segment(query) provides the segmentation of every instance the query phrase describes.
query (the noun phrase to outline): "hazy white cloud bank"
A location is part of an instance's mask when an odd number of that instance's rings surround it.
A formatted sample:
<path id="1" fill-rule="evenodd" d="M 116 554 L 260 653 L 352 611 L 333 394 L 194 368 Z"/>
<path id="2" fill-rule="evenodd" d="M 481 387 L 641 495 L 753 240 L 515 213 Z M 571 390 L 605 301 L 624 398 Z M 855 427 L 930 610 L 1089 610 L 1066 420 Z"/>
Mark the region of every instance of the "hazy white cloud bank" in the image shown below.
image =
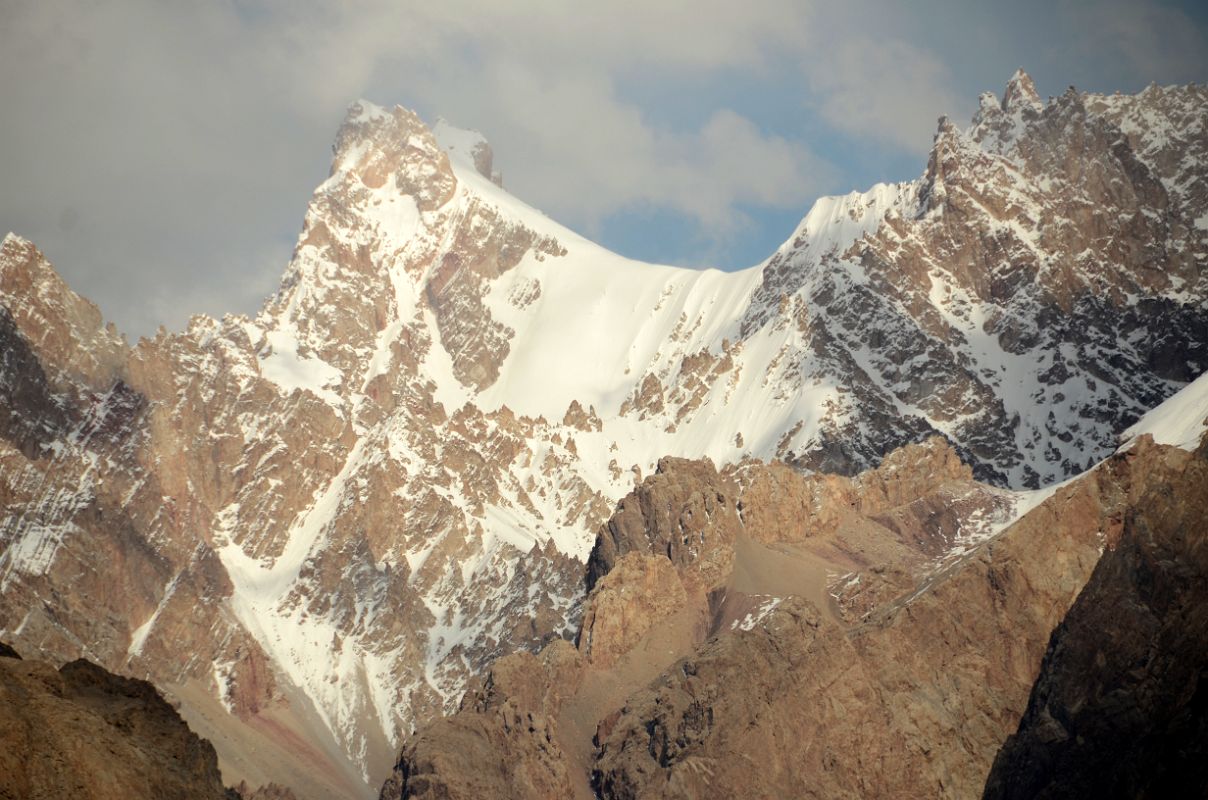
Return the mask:
<path id="1" fill-rule="evenodd" d="M 76 286 L 130 333 L 146 333 L 161 321 L 177 327 L 191 311 L 251 310 L 274 285 L 288 255 L 310 190 L 326 173 L 328 148 L 346 106 L 357 97 L 408 104 L 488 134 L 510 189 L 552 216 L 590 233 L 613 215 L 644 208 L 683 216 L 718 253 L 758 209 L 801 209 L 821 191 L 854 189 L 834 141 L 853 142 L 872 158 L 894 153 L 923 159 L 938 114 L 967 114 L 978 89 L 953 42 L 978 36 L 981 23 L 998 26 L 999 39 L 1028 37 L 997 20 L 957 15 L 950 31 L 932 3 L 909 13 L 890 3 L 732 2 L 541 2 L 334 0 L 221 0 L 209 3 L 115 0 L 109 2 L 0 0 L 0 109 L 0 225 L 36 240 Z M 1120 3 L 1120 15 L 1096 20 L 1080 43 L 1109 42 L 1139 69 L 1172 70 L 1170 54 L 1161 37 L 1172 27 L 1185 29 L 1176 52 L 1194 46 L 1200 30 L 1172 10 L 1156 23 Z M 780 125 L 713 96 L 709 86 L 726 84 L 785 110 Z M 686 89 L 680 116 L 634 99 L 641 85 Z M 1024 58 L 999 41 L 991 76 L 995 86 Z M 1200 68 L 1204 57 L 1183 54 L 1182 70 Z M 1055 13 L 1077 20 L 1078 3 L 1065 3 Z M 1043 42 L 1027 51 L 1052 60 Z"/>
<path id="2" fill-rule="evenodd" d="M 925 152 L 929 143 L 928 133 L 934 130 L 938 115 L 962 110 L 948 68 L 931 52 L 899 40 L 874 40 L 862 35 L 838 43 L 827 53 L 828 68 L 809 69 L 811 87 L 816 90 L 818 110 L 828 122 L 843 131 L 889 144 L 911 152 Z"/>

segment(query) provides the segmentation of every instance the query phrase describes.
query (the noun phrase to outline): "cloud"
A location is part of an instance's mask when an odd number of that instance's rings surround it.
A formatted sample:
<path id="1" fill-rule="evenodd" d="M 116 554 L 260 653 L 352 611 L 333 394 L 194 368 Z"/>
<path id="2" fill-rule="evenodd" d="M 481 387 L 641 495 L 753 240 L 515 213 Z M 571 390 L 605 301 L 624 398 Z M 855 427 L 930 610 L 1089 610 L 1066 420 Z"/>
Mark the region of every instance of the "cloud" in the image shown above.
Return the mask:
<path id="1" fill-rule="evenodd" d="M 1108 66 L 1122 79 L 1134 75 L 1149 76 L 1153 79 L 1182 82 L 1205 79 L 1208 75 L 1208 41 L 1201 26 L 1182 9 L 1158 3 L 1125 2 L 1121 0 L 1062 0 L 1056 8 L 1063 24 L 1080 32 L 1073 49 L 1082 60 L 1095 62 L 1104 53 L 1111 53 L 1115 63 Z"/>
<path id="2" fill-rule="evenodd" d="M 480 127 L 493 144 L 511 190 L 565 222 L 594 231 L 608 215 L 645 205 L 688 215 L 720 237 L 741 221 L 740 202 L 777 207 L 802 205 L 821 188 L 817 175 L 830 174 L 805 142 L 762 132 L 753 121 L 726 107 L 710 108 L 697 125 L 661 125 L 620 90 L 625 81 L 744 71 L 757 75 L 774 67 L 774 59 L 789 49 L 806 25 L 808 4 L 776 0 L 753 9 L 718 0 L 652 3 L 626 0 L 601 6 L 561 3 L 521 3 L 531 11 L 518 13 L 516 4 L 457 2 L 413 9 L 418 24 L 445 55 L 438 70 L 428 70 L 405 54 L 391 54 L 394 68 L 408 77 L 397 87 L 426 107 L 454 121 Z M 377 81 L 388 90 L 390 79 Z"/>
<path id="3" fill-rule="evenodd" d="M 192 311 L 251 310 L 283 266 L 309 190 L 323 176 L 325 153 L 346 104 L 368 92 L 376 102 L 413 101 L 488 132 L 517 192 L 555 216 L 590 230 L 610 214 L 644 204 L 691 216 L 720 235 L 738 217 L 737 203 L 800 204 L 816 189 L 814 159 L 805 144 L 762 132 L 735 113 L 718 108 L 695 130 L 661 127 L 615 90 L 624 75 L 767 68 L 768 44 L 784 47 L 801 15 L 793 2 L 770 3 L 758 14 L 722 2 L 618 3 L 606 12 L 570 4 L 530 3 L 528 9 L 489 2 L 402 3 L 373 0 L 190 4 L 127 0 L 101 4 L 16 2 L 0 35 L 0 68 L 6 76 L 0 160 L 7 182 L 0 200 L 0 222 L 36 240 L 82 293 L 92 297 L 126 329 L 143 334 L 162 321 L 178 327 Z"/>
<path id="4" fill-rule="evenodd" d="M 795 0 L 772 0 L 744 5 L 718 0 L 614 0 L 606 4 L 591 4 L 521 0 L 506 5 L 479 0 L 454 0 L 440 4 L 408 3 L 407 20 L 447 40 L 471 43 L 485 56 L 500 55 L 515 59 L 523 57 L 552 66 L 572 63 L 622 74 L 627 71 L 645 72 L 652 68 L 696 71 L 768 65 L 769 55 L 791 46 L 804 33 L 812 4 Z"/>
<path id="5" fill-rule="evenodd" d="M 827 53 L 825 59 L 811 59 L 806 66 L 807 77 L 815 93 L 814 103 L 821 115 L 837 129 L 876 141 L 884 142 L 916 154 L 927 153 L 939 115 L 964 113 L 949 68 L 930 52 L 900 40 L 877 40 L 858 36 L 841 40 Z"/>
<path id="6" fill-rule="evenodd" d="M 229 6 L 218 4 L 96 3 L 23 3 L 9 10 L 0 40 L 0 71 L 8 77 L 1 99 L 6 123 L 0 127 L 0 163 L 6 180 L 0 198 L 0 223 L 34 239 L 80 292 L 95 299 L 125 329 L 144 334 L 163 320 L 178 327 L 191 312 L 253 308 L 265 284 L 264 271 L 279 273 L 290 248 L 283 231 L 297 231 L 308 192 L 324 173 L 324 145 L 337 118 L 290 102 L 281 91 L 290 78 Z"/>
<path id="7" fill-rule="evenodd" d="M 643 210 L 690 223 L 673 227 L 696 250 L 723 251 L 742 231 L 773 229 L 747 222 L 802 211 L 819 192 L 855 188 L 892 159 L 921 160 L 939 113 L 968 114 L 987 74 L 999 86 L 1016 66 L 1043 59 L 1053 72 L 1111 73 L 1119 59 L 1158 80 L 1204 68 L 1203 26 L 1180 11 L 1148 4 L 1113 4 L 1112 14 L 1085 14 L 1086 2 L 1035 6 L 1051 23 L 1039 27 L 1014 12 L 933 0 L 908 10 L 879 0 L 834 4 L 781 0 L 742 4 L 719 0 L 623 0 L 602 4 L 529 0 L 501 3 L 484 0 L 221 0 L 204 3 L 7 0 L 1 32 L 0 226 L 33 238 L 79 290 L 130 333 L 147 333 L 162 321 L 177 328 L 191 312 L 251 311 L 284 269 L 310 190 L 326 175 L 328 149 L 346 106 L 357 97 L 408 105 L 486 133 L 511 190 L 554 217 L 590 233 Z"/>
<path id="8" fill-rule="evenodd" d="M 479 115 L 491 122 L 487 133 L 497 153 L 503 154 L 506 184 L 520 196 L 570 223 L 592 228 L 611 213 L 644 205 L 679 211 L 722 234 L 735 220 L 739 203 L 778 207 L 802 204 L 819 189 L 815 175 L 827 173 L 803 144 L 761 132 L 752 121 L 728 109 L 716 109 L 700 127 L 682 132 L 652 126 L 638 108 L 619 99 L 608 76 L 580 69 L 538 72 L 530 64 L 494 62 L 479 80 L 429 86 L 427 101 L 440 104 L 441 113 L 458 120 Z M 453 86 L 467 87 L 454 93 Z"/>

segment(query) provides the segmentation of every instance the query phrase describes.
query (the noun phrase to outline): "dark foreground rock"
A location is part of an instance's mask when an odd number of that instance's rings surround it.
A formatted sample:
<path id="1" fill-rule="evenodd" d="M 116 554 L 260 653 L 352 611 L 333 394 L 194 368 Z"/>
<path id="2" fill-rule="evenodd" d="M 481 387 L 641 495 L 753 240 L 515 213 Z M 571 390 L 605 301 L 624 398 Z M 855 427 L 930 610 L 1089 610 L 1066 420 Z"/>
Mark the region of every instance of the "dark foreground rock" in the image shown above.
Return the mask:
<path id="1" fill-rule="evenodd" d="M 1124 516 L 1121 538 L 1099 563 L 1089 583 L 1053 635 L 1023 721 L 998 754 L 983 797 L 988 800 L 1081 797 L 1173 798 L 1208 797 L 1208 460 L 1190 459 L 1184 471 L 1154 484 L 1145 497 Z"/>
<path id="2" fill-rule="evenodd" d="M 209 742 L 195 735 L 150 683 L 117 676 L 85 660 L 72 661 L 58 670 L 43 661 L 17 659 L 7 646 L 0 661 L 0 797 L 4 800 L 50 800 L 57 797 L 78 800 L 130 800 L 138 798 L 161 800 L 231 800 L 223 786 L 214 749 Z"/>

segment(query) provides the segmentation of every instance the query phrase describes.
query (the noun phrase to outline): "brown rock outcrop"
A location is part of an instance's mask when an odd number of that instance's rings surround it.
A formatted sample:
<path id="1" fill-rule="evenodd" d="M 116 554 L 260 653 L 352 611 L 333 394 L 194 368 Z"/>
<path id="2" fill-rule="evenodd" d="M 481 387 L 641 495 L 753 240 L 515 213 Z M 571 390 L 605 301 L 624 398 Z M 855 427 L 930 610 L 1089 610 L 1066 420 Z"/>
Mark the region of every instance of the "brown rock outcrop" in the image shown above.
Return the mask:
<path id="1" fill-rule="evenodd" d="M 758 463 L 736 470 L 735 479 L 741 486 L 741 495 L 738 501 L 738 511 L 749 535 L 762 541 L 796 541 L 831 532 L 852 513 L 855 500 L 851 479 L 843 476 L 820 473 L 806 474 L 782 462 Z"/>
<path id="2" fill-rule="evenodd" d="M 659 621 L 676 613 L 688 603 L 688 596 L 678 571 L 665 556 L 630 552 L 621 557 L 612 570 L 597 583 L 585 602 L 585 611 L 580 630 L 578 646 L 584 657 L 597 666 L 608 667 L 629 650 Z"/>
<path id="3" fill-rule="evenodd" d="M 882 674 L 881 649 L 898 665 L 919 661 L 918 642 L 946 638 L 972 644 L 995 636 L 985 625 L 995 615 L 979 608 L 969 618 L 950 619 L 951 599 L 985 582 L 984 572 L 970 566 L 947 586 L 945 600 L 915 598 L 907 611 L 897 593 L 916 587 L 910 569 L 866 573 L 857 594 L 872 597 L 869 608 L 886 606 L 872 629 L 885 628 L 879 638 L 845 630 L 802 597 L 771 596 L 759 587 L 763 570 L 782 573 L 772 584 L 807 592 L 807 574 L 786 565 L 802 557 L 751 542 L 793 546 L 805 540 L 833 550 L 875 541 L 913 569 L 935 553 L 907 535 L 928 520 L 919 507 L 960 520 L 983 510 L 977 485 L 946 443 L 936 438 L 890 455 L 884 468 L 857 477 L 803 476 L 784 465 L 750 462 L 722 476 L 708 462 L 667 459 L 621 503 L 599 537 L 589 566 L 598 576 L 586 600 L 577 643 L 583 658 L 578 680 L 585 690 L 564 689 L 573 710 L 571 728 L 542 727 L 537 747 L 529 732 L 501 719 L 491 703 L 464 701 L 459 713 L 421 729 L 401 755 L 392 790 L 419 796 L 440 784 L 453 797 L 542 797 L 551 785 L 587 792 L 585 770 L 595 767 L 596 789 L 606 796 L 703 796 L 709 794 L 808 796 L 814 770 L 841 773 L 826 791 L 908 787 L 916 777 L 862 782 L 841 755 L 871 748 L 884 763 L 899 757 L 924 736 L 941 738 L 940 728 L 960 730 L 951 735 L 977 739 L 980 722 L 965 723 L 962 708 L 943 710 L 927 680 L 956 693 L 943 678 L 962 657 L 937 648 L 931 671 Z M 523 786 L 508 777 L 473 784 L 460 757 L 470 747 L 478 761 L 522 764 Z M 859 731 L 892 728 L 897 717 L 924 714 L 936 717 L 926 733 L 888 735 L 875 742 Z M 913 682 L 919 697 L 905 710 L 892 706 L 886 686 Z M 1088 552 L 1083 571 L 1093 563 L 1095 522 L 1089 517 L 1079 536 Z M 981 686 L 989 668 L 979 661 L 956 685 Z M 812 515 L 807 536 L 781 526 L 796 515 Z M 551 686 L 556 679 L 529 658 L 534 685 Z M 548 773 L 548 752 L 565 754 L 569 765 Z M 1034 665 L 1008 680 L 1023 695 Z M 589 737 L 595 724 L 599 748 L 593 756 L 586 742 L 567 737 Z M 1034 596 L 1039 606 L 1068 603 L 1077 587 L 1064 600 Z M 881 526 L 856 509 L 893 516 Z M 1009 650 L 1018 645 L 1013 636 L 999 636 L 997 646 Z M 1019 537 L 1048 533 L 1047 524 L 1037 524 Z M 702 550 L 682 550 L 685 535 Z M 663 671 L 664 666 L 699 647 L 698 651 Z M 1035 544 L 1019 547 L 1033 559 Z M 653 688 L 639 688 L 661 672 Z M 632 682 L 628 670 L 648 676 Z"/>
<path id="4" fill-rule="evenodd" d="M 222 784 L 215 752 L 210 743 L 192 733 L 176 711 L 146 682 L 119 677 L 85 660 L 71 662 L 56 670 L 45 662 L 0 657 L 0 797 L 9 800 L 35 800 L 68 797 L 90 800 L 125 800 L 129 798 L 162 798 L 166 800 L 230 800 Z"/>
<path id="5" fill-rule="evenodd" d="M 602 422 L 593 405 L 586 409 L 575 399 L 568 407 L 562 421 L 564 425 L 584 432 L 593 431 L 600 431 L 602 427 Z"/>
<path id="6" fill-rule="evenodd" d="M 71 290 L 33 243 L 10 234 L 0 242 L 0 297 L 21 297 L 25 301 L 8 308 L 16 327 L 28 335 L 29 346 L 37 355 L 55 392 L 76 396 L 92 391 L 105 391 L 122 375 L 121 368 L 129 352 L 125 343 L 112 324 L 106 325 L 97 307 Z"/>
<path id="7" fill-rule="evenodd" d="M 857 510 L 866 515 L 871 515 L 912 502 L 933 492 L 948 481 L 967 482 L 973 480 L 973 471 L 960 457 L 954 448 L 941 437 L 933 436 L 922 442 L 907 445 L 888 454 L 877 467 L 860 474 L 854 481 L 858 495 Z"/>
<path id="8" fill-rule="evenodd" d="M 271 783 L 252 788 L 245 781 L 241 781 L 234 789 L 241 800 L 297 800 L 296 795 L 288 788 L 275 783 Z"/>
<path id="9" fill-rule="evenodd" d="M 559 800 L 573 796 L 567 760 L 556 742 L 555 718 L 564 697 L 576 691 L 582 673 L 581 659 L 572 645 L 557 641 L 537 656 L 522 652 L 496 661 L 481 688 L 464 696 L 460 712 L 421 731 L 405 744 L 394 773 L 380 791 L 381 800 L 412 798 L 431 800 L 520 797 Z"/>
<path id="10" fill-rule="evenodd" d="M 764 541 L 794 541 L 833 534 L 840 526 L 852 523 L 857 516 L 870 517 L 917 500 L 936 491 L 949 482 L 969 484 L 973 481 L 972 469 L 963 462 L 950 444 L 940 437 L 931 437 L 923 441 L 900 448 L 887 455 L 880 465 L 851 478 L 826 473 L 804 473 L 783 463 L 750 463 L 733 470 L 733 478 L 742 486 L 738 509 L 745 528 L 752 537 Z"/>
<path id="11" fill-rule="evenodd" d="M 713 639 L 689 659 L 679 662 L 652 687 L 632 695 L 602 741 L 592 782 L 599 796 L 612 798 L 695 797 L 840 797 L 815 790 L 815 772 L 825 770 L 842 752 L 857 750 L 865 744 L 861 726 L 837 732 L 815 724 L 825 705 L 854 711 L 874 705 L 876 693 L 851 644 L 837 628 L 825 625 L 817 608 L 805 600 L 790 597 L 756 629 Z M 799 698 L 784 691 L 789 683 L 810 687 L 801 694 L 817 695 L 818 700 L 797 705 Z"/>
<path id="12" fill-rule="evenodd" d="M 334 146 L 333 175 L 339 166 L 358 178 L 366 187 L 378 188 L 393 176 L 401 191 L 415 198 L 420 210 L 434 210 L 449 201 L 457 185 L 446 153 L 442 151 L 429 129 L 415 113 L 397 106 L 389 111 L 368 109 L 365 104 L 357 103 L 351 107 Z M 378 147 L 363 147 L 369 139 L 377 143 Z"/>
<path id="13" fill-rule="evenodd" d="M 735 505 L 737 487 L 707 460 L 692 461 L 678 458 L 659 459 L 655 474 L 648 477 L 629 495 L 622 499 L 616 511 L 598 537 L 588 562 L 587 577 L 589 590 L 611 570 L 622 556 L 630 552 L 662 554 L 705 589 L 714 587 L 728 575 L 733 561 L 732 545 L 741 525 Z"/>

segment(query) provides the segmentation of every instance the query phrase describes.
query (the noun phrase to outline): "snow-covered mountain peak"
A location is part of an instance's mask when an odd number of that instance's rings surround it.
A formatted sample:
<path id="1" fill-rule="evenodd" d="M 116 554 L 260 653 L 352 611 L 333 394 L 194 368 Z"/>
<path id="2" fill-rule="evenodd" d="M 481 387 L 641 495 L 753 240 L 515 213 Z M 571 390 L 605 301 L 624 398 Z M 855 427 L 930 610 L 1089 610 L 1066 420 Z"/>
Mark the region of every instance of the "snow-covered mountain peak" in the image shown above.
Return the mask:
<path id="1" fill-rule="evenodd" d="M 0 249 L 4 249 L 13 246 L 19 246 L 29 244 L 29 241 L 14 232 L 11 231 L 6 233 L 1 243 L 0 241 Z"/>
<path id="2" fill-rule="evenodd" d="M 790 255 L 798 263 L 819 261 L 825 255 L 839 256 L 861 238 L 879 228 L 886 218 L 892 216 L 914 217 L 917 212 L 918 180 L 891 184 L 879 183 L 864 192 L 853 191 L 846 195 L 827 196 L 817 199 L 788 240 L 777 250 L 778 254 Z"/>
<path id="3" fill-rule="evenodd" d="M 0 274 L 19 269 L 23 269 L 32 273 L 41 272 L 48 268 L 45 260 L 32 242 L 17 234 L 9 232 L 0 243 Z"/>
<path id="4" fill-rule="evenodd" d="M 1019 68 L 1012 76 L 1008 82 L 1002 98 L 1001 107 L 1003 111 L 1012 114 L 1016 113 L 1024 109 L 1039 110 L 1044 106 L 1031 78 L 1023 69 Z"/>
<path id="5" fill-rule="evenodd" d="M 27 339 L 30 358 L 4 362 L 103 377 L 105 385 L 78 396 L 79 433 L 103 429 L 105 437 L 84 440 L 53 419 L 22 439 L 62 457 L 48 464 L 10 453 L 22 498 L 45 512 L 45 524 L 15 517 L 0 528 L 0 546 L 40 554 L 20 576 L 19 614 L 36 609 L 27 637 L 68 642 L 102 624 L 102 660 L 205 686 L 235 714 L 253 714 L 291 692 L 312 705 L 322 730 L 359 769 L 390 749 L 412 724 L 456 703 L 467 680 L 498 654 L 571 630 L 582 588 L 582 561 L 616 501 L 665 456 L 713 459 L 719 466 L 753 458 L 780 458 L 800 469 L 856 474 L 903 444 L 941 433 L 983 479 L 1016 488 L 1060 481 L 1114 449 L 1116 434 L 1207 368 L 1208 98 L 1200 87 L 1149 90 L 1137 96 L 1064 95 L 1039 109 L 1022 73 L 1002 97 L 984 96 L 970 131 L 943 120 L 921 179 L 817 200 L 785 243 L 762 264 L 738 272 L 674 268 L 625 259 L 575 234 L 492 183 L 485 139 L 441 121 L 431 129 L 410 110 L 355 103 L 337 136 L 331 175 L 315 191 L 281 289 L 255 318 L 196 319 L 186 331 L 141 342 L 132 355 L 104 337 L 27 241 L 7 236 L 0 253 L 0 332 Z M 98 590 L 104 619 L 57 608 L 40 620 L 40 602 L 78 579 L 71 552 L 110 554 L 135 541 L 129 591 Z M 93 514 L 79 486 L 93 487 L 103 503 Z M 51 408 L 40 389 L 21 408 Z M 110 354 L 77 367 L 73 353 Z M 17 279 L 38 272 L 48 293 Z M 111 543 L 110 519 L 128 520 Z"/>
<path id="6" fill-rule="evenodd" d="M 51 382 L 59 391 L 67 391 L 82 384 L 92 387 L 108 386 L 117 372 L 117 365 L 127 355 L 126 343 L 113 325 L 105 323 L 99 310 L 93 303 L 74 292 L 58 274 L 40 250 L 31 241 L 10 232 L 0 244 L 0 306 L 6 307 L 15 324 L 26 336 L 46 368 Z"/>
<path id="7" fill-rule="evenodd" d="M 447 156 L 429 129 L 415 112 L 399 106 L 387 110 L 363 100 L 351 105 L 333 147 L 332 179 L 344 174 L 355 175 L 366 188 L 375 189 L 383 187 L 390 179 L 400 191 L 413 197 L 420 209 L 426 211 L 438 208 L 451 198 L 455 183 Z"/>
<path id="8" fill-rule="evenodd" d="M 968 135 L 986 151 L 1001 154 L 1007 153 L 1023 133 L 1028 122 L 1042 112 L 1045 107 L 1039 96 L 1031 79 L 1023 70 L 1019 68 L 1009 80 L 1000 100 L 992 92 L 983 92 L 979 99 L 979 107 L 973 118 Z"/>
<path id="9" fill-rule="evenodd" d="M 502 174 L 493 169 L 493 151 L 485 137 L 479 131 L 457 128 L 442 117 L 438 119 L 431 129 L 441 147 L 445 149 L 452 161 L 474 169 L 477 173 L 502 187 Z"/>

